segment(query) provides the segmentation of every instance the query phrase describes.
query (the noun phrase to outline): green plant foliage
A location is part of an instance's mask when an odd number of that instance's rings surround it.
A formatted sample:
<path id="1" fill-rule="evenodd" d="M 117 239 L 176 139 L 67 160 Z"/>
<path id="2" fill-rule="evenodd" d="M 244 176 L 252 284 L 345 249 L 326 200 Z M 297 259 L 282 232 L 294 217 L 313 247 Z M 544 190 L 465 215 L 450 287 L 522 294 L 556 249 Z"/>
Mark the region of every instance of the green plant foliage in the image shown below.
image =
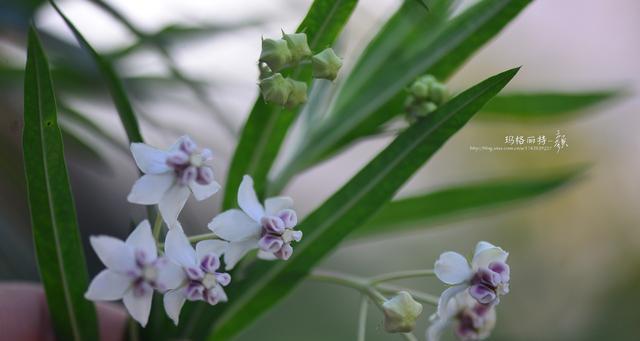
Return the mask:
<path id="1" fill-rule="evenodd" d="M 507 204 L 537 197 L 562 187 L 575 180 L 578 175 L 582 174 L 583 170 L 578 169 L 542 177 L 515 179 L 508 179 L 492 180 L 454 186 L 422 195 L 392 201 L 382 209 L 366 224 L 354 232 L 353 237 L 360 238 L 425 228 L 448 218 L 461 218 L 470 213 L 482 212 L 487 209 L 501 207 Z"/>
<path id="2" fill-rule="evenodd" d="M 230 166 L 223 202 L 225 208 L 235 207 L 237 190 L 244 173 L 252 176 L 259 194 L 264 190 L 266 178 L 279 151 L 282 143 L 288 131 L 301 109 L 297 108 L 288 109 L 265 103 L 262 98 L 258 98 L 243 129 Z M 315 50 L 329 46 L 334 42 L 349 18 L 357 2 L 356 0 L 315 0 L 296 32 L 302 32 L 306 33 L 311 50 Z M 311 84 L 311 71 L 298 68 L 291 72 L 292 78 Z"/>
<path id="3" fill-rule="evenodd" d="M 263 264 L 247 273 L 246 278 L 235 282 L 229 291 L 230 300 L 225 306 L 207 339 L 220 341 L 229 340 L 290 292 L 322 258 L 334 249 L 348 234 L 361 225 L 389 200 L 411 176 L 416 171 L 491 98 L 497 94 L 512 78 L 518 69 L 512 69 L 487 79 L 457 96 L 431 115 L 419 121 L 401 134 L 387 147 L 346 184 L 310 215 L 300 224 L 305 235 L 304 239 L 296 246 L 296 250 L 288 261 L 268 264 Z"/>
<path id="4" fill-rule="evenodd" d="M 122 83 L 110 62 L 99 54 L 93 48 L 72 23 L 57 6 L 54 1 L 49 1 L 64 21 L 77 40 L 89 53 L 99 69 L 106 82 L 112 97 L 115 106 L 117 110 L 121 121 L 124 127 L 130 143 L 143 141 L 136 116 Z"/>
<path id="5" fill-rule="evenodd" d="M 76 214 L 66 168 L 61 133 L 58 125 L 56 104 L 46 58 L 34 28 L 29 31 L 28 55 L 25 76 L 23 149 L 33 235 L 40 274 L 45 290 L 50 314 L 58 340 L 96 340 L 98 336 L 95 308 L 92 303 L 84 299 L 83 294 L 88 285 L 86 266 L 76 219 Z"/>
<path id="6" fill-rule="evenodd" d="M 612 99 L 619 95 L 619 92 L 610 90 L 578 93 L 545 92 L 537 93 L 516 93 L 500 95 L 490 101 L 483 110 L 481 117 L 495 119 L 524 120 L 536 120 L 561 119 L 571 117 L 579 111 Z"/>
<path id="7" fill-rule="evenodd" d="M 380 126 L 403 112 L 403 104 L 406 97 L 405 87 L 418 76 L 428 73 L 444 81 L 475 52 L 498 33 L 523 9 L 529 4 L 530 0 L 482 0 L 452 19 L 443 23 L 451 9 L 450 0 L 436 3 L 432 12 L 427 12 L 414 1 L 405 2 L 403 6 L 385 26 L 364 53 L 360 61 L 339 91 L 333 107 L 322 122 L 309 136 L 274 181 L 269 193 L 278 193 L 296 173 L 326 158 L 332 151 L 336 151 L 358 138 L 376 132 Z"/>

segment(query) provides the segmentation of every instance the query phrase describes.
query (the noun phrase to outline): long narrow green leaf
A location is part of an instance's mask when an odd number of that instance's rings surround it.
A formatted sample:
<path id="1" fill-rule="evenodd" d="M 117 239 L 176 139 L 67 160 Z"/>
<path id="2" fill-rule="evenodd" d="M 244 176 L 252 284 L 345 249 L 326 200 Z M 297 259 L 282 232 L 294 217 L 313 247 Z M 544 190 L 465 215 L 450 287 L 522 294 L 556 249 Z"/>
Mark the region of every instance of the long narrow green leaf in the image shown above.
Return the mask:
<path id="1" fill-rule="evenodd" d="M 229 292 L 229 300 L 214 326 L 208 340 L 224 341 L 230 339 L 280 300 L 297 285 L 318 262 L 335 248 L 348 234 L 361 225 L 386 203 L 417 170 L 491 98 L 497 94 L 511 79 L 517 73 L 516 68 L 491 77 L 454 98 L 430 116 L 418 122 L 400 135 L 386 148 L 346 184 L 300 224 L 305 236 L 301 243 L 297 244 L 295 251 L 289 260 L 285 262 L 266 263 L 257 264 L 256 268 L 247 272 L 246 278 L 235 282 Z"/>
<path id="2" fill-rule="evenodd" d="M 98 336 L 96 314 L 93 304 L 84 298 L 83 294 L 88 286 L 88 278 L 84 256 L 76 219 L 76 214 L 65 164 L 61 132 L 58 126 L 56 106 L 47 60 L 34 28 L 30 28 L 29 35 L 27 63 L 25 74 L 23 149 L 33 235 L 40 274 L 46 293 L 48 306 L 58 340 L 96 340 Z"/>
<path id="3" fill-rule="evenodd" d="M 244 127 L 230 166 L 223 203 L 224 208 L 234 207 L 238 187 L 244 174 L 249 174 L 253 176 L 257 190 L 260 194 L 265 186 L 266 178 L 289 128 L 300 111 L 300 108 L 288 109 L 265 103 L 259 96 Z M 356 5 L 357 0 L 315 0 L 303 21 L 298 27 L 297 32 L 306 32 L 308 39 L 309 45 L 313 51 L 332 45 L 346 23 Z M 310 72 L 298 69 L 293 72 L 292 77 L 310 84 L 311 78 Z"/>
<path id="4" fill-rule="evenodd" d="M 407 22 L 397 18 L 398 23 L 389 28 L 404 34 L 395 38 L 406 43 L 397 47 L 377 69 L 356 69 L 362 75 L 349 77 L 352 82 L 346 81 L 326 122 L 309 137 L 281 173 L 277 175 L 273 185 L 269 189 L 270 194 L 279 192 L 295 174 L 326 157 L 327 152 L 336 148 L 336 144 L 345 143 L 345 137 L 355 131 L 370 132 L 371 128 L 379 125 L 402 113 L 406 86 L 417 77 L 425 73 L 431 74 L 440 79 L 446 79 L 483 45 L 497 34 L 522 10 L 529 4 L 531 0 L 482 0 L 451 20 L 441 28 L 435 25 L 436 34 L 423 36 L 412 30 L 402 30 L 395 28 L 410 25 L 421 18 L 411 14 L 418 10 L 424 12 L 414 1 L 406 2 L 400 11 L 409 13 Z"/>
<path id="5" fill-rule="evenodd" d="M 132 106 L 126 93 L 122 83 L 110 62 L 99 54 L 82 35 L 79 31 L 57 6 L 53 0 L 49 0 L 51 4 L 61 17 L 72 32 L 79 44 L 84 47 L 93 59 L 105 80 L 118 113 L 127 135 L 130 143 L 137 142 L 144 142 L 140 132 L 139 125 Z"/>
<path id="6" fill-rule="evenodd" d="M 447 218 L 458 218 L 466 214 L 480 212 L 484 210 L 503 206 L 508 203 L 519 202 L 546 194 L 563 186 L 575 180 L 578 175 L 582 174 L 583 170 L 579 169 L 548 176 L 525 179 L 505 179 L 477 182 L 469 184 L 455 186 L 426 194 L 390 202 L 381 210 L 365 225 L 354 232 L 353 237 L 359 238 L 388 233 L 430 227 L 435 223 Z"/>
<path id="7" fill-rule="evenodd" d="M 533 93 L 516 93 L 500 95 L 491 100 L 483 109 L 482 118 L 519 120 L 524 119 L 559 119 L 569 117 L 576 112 L 601 103 L 616 97 L 620 93 L 612 90 L 607 90 L 603 91 L 598 91 L 578 93 L 545 92 Z"/>

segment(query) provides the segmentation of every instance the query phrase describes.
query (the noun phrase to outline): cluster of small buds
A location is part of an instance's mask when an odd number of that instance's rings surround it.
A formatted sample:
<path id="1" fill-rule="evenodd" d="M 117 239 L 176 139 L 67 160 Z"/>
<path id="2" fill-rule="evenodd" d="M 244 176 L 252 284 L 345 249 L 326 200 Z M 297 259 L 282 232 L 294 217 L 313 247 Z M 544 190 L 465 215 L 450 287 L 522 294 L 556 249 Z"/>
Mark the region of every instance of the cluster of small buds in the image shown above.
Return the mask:
<path id="1" fill-rule="evenodd" d="M 418 119 L 426 116 L 435 110 L 446 101 L 448 92 L 446 86 L 438 81 L 433 75 L 424 75 L 415 80 L 410 86 L 408 90 L 409 94 L 405 102 L 405 109 L 407 114 L 407 118 L 410 122 L 414 122 Z"/>
<path id="2" fill-rule="evenodd" d="M 260 80 L 259 85 L 264 101 L 292 108 L 307 102 L 307 84 L 303 82 L 282 75 L 280 71 L 288 67 L 295 67 L 310 60 L 312 67 L 312 74 L 314 78 L 333 80 L 336 78 L 342 62 L 332 49 L 328 48 L 314 56 L 307 42 L 307 37 L 305 33 L 299 33 L 287 34 L 283 32 L 281 39 L 263 39 L 261 54 L 259 60 Z"/>

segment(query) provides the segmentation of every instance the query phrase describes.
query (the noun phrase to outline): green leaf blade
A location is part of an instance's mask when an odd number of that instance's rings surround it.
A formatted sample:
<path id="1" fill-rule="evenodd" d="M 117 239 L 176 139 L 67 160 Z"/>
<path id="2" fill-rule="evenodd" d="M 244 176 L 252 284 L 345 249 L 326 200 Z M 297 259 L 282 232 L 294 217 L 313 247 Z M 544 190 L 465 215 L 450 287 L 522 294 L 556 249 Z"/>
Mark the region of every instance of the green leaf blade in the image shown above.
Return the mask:
<path id="1" fill-rule="evenodd" d="M 260 267 L 251 271 L 244 280 L 234 283 L 229 292 L 230 299 L 207 340 L 225 341 L 230 339 L 292 290 L 320 260 L 335 248 L 353 230 L 362 224 L 391 198 L 410 177 L 454 134 L 492 97 L 500 91 L 516 73 L 518 69 L 512 69 L 488 79 L 457 96 L 428 117 L 417 123 L 401 134 L 383 151 L 319 208 L 309 215 L 300 225 L 305 235 L 288 261 L 268 264 L 258 264 Z"/>
<path id="2" fill-rule="evenodd" d="M 436 22 L 431 26 L 425 26 L 430 17 L 428 12 L 425 16 L 416 15 L 417 11 L 426 12 L 414 2 L 406 2 L 399 12 L 408 15 L 402 18 L 394 17 L 396 24 L 385 28 L 399 34 L 395 39 L 405 43 L 401 45 L 395 45 L 395 53 L 386 53 L 367 50 L 367 54 L 380 56 L 367 58 L 366 63 L 378 67 L 374 70 L 356 66 L 354 70 L 359 75 L 351 75 L 336 100 L 336 104 L 329 114 L 326 123 L 314 132 L 292 160 L 277 177 L 274 183 L 272 192 L 277 193 L 291 177 L 300 171 L 326 158 L 329 151 L 339 151 L 344 146 L 362 136 L 359 132 L 370 132 L 404 111 L 403 104 L 407 94 L 404 89 L 409 83 L 422 74 L 429 73 L 444 81 L 456 70 L 475 52 L 498 33 L 529 4 L 531 0 L 482 0 L 443 25 L 438 24 L 442 17 L 435 17 Z M 373 41 L 380 49 L 394 46 L 389 36 L 381 31 L 382 38 Z M 428 27 L 434 30 L 425 37 L 418 32 L 405 28 L 411 24 L 424 29 Z M 450 6 L 443 6 L 442 15 L 448 13 Z"/>
<path id="3" fill-rule="evenodd" d="M 387 233 L 394 233 L 428 227 L 447 218 L 457 218 L 463 214 L 474 213 L 541 196 L 568 184 L 574 180 L 582 173 L 582 169 L 555 174 L 549 176 L 521 179 L 511 179 L 491 180 L 450 187 L 422 195 L 397 200 L 389 203 L 381 210 L 365 225 L 355 231 L 352 237 L 357 238 L 364 238 Z"/>
<path id="4" fill-rule="evenodd" d="M 39 270 L 46 294 L 50 314 L 57 337 L 61 340 L 96 340 L 98 336 L 97 320 L 94 305 L 83 297 L 85 291 L 88 286 L 88 278 L 67 171 L 65 163 L 61 132 L 58 126 L 56 105 L 47 60 L 35 31 L 32 27 L 29 32 L 28 54 L 25 74 L 24 117 L 23 145 L 25 168 L 33 234 Z"/>
<path id="5" fill-rule="evenodd" d="M 99 54 L 89 43 L 75 26 L 64 14 L 58 7 L 53 0 L 50 0 L 50 3 L 63 20 L 81 46 L 88 52 L 96 64 L 103 77 L 110 92 L 114 104 L 116 108 L 130 143 L 139 142 L 143 142 L 143 140 L 136 115 L 122 83 L 110 62 Z"/>
<path id="6" fill-rule="evenodd" d="M 222 205 L 226 209 L 235 207 L 236 203 L 237 190 L 243 175 L 248 174 L 254 178 L 257 192 L 261 194 L 264 190 L 267 176 L 270 170 L 291 125 L 300 112 L 300 108 L 288 109 L 265 103 L 259 95 L 244 127 L 229 169 L 227 182 Z M 315 0 L 296 32 L 303 32 L 307 34 L 309 45 L 313 51 L 332 45 L 346 23 L 357 3 L 357 0 Z M 298 69 L 294 71 L 294 78 L 310 84 L 311 80 L 311 72 Z"/>
<path id="7" fill-rule="evenodd" d="M 480 117 L 495 119 L 522 120 L 535 120 L 560 119 L 570 117 L 578 111 L 583 110 L 612 99 L 619 95 L 619 92 L 612 90 L 597 91 L 576 93 L 550 92 L 524 93 L 526 92 L 507 94 L 497 96 L 493 99 L 483 108 L 483 112 Z"/>

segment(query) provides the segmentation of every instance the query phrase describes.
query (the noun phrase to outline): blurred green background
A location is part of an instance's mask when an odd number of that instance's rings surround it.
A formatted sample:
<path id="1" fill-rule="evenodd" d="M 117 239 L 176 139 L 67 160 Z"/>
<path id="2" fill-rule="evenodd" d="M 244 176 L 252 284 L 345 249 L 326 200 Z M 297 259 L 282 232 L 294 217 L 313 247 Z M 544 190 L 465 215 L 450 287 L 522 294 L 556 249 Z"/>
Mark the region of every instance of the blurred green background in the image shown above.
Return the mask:
<path id="1" fill-rule="evenodd" d="M 322 264 L 321 268 L 362 275 L 429 267 L 441 252 L 448 250 L 469 253 L 477 240 L 489 240 L 511 252 L 512 290 L 498 308 L 498 324 L 491 340 L 636 340 L 640 334 L 637 308 L 640 303 L 640 214 L 636 206 L 640 203 L 638 113 L 640 76 L 638 34 L 640 30 L 640 3 L 633 0 L 610 1 L 540 0 L 529 6 L 500 36 L 485 47 L 449 83 L 451 90 L 460 90 L 492 74 L 517 65 L 524 66 L 507 91 L 542 90 L 584 91 L 610 88 L 623 89 L 624 96 L 562 119 L 539 121 L 491 121 L 478 117 L 458 134 L 401 190 L 400 197 L 471 180 L 540 175 L 568 166 L 588 164 L 590 169 L 571 185 L 534 200 L 486 211 L 453 221 L 440 221 L 435 227 L 344 245 Z M 224 126 L 239 130 L 255 98 L 260 36 L 277 37 L 281 28 L 291 32 L 307 10 L 310 1 L 241 1 L 113 0 L 106 2 L 125 15 L 146 37 L 144 43 L 92 1 L 73 0 L 61 2 L 62 9 L 97 49 L 114 59 L 141 116 L 143 134 L 150 143 L 164 147 L 184 132 L 216 151 L 216 174 L 223 180 L 235 142 Z M 33 13 L 54 68 L 54 81 L 60 100 L 68 163 L 83 237 L 101 232 L 122 237 L 144 214 L 144 209 L 127 203 L 126 196 L 138 173 L 127 151 L 126 139 L 103 83 L 87 54 L 80 49 L 53 10 L 37 1 L 3 0 L 0 6 L 0 277 L 4 280 L 37 280 L 26 202 L 20 142 L 22 108 L 22 70 L 25 58 L 26 24 Z M 306 283 L 241 336 L 239 340 L 355 340 L 359 296 L 352 291 L 322 283 Z M 304 173 L 286 190 L 303 216 L 314 208 L 365 164 L 389 140 L 380 138 L 358 144 L 336 158 Z M 400 2 L 391 0 L 361 0 L 337 47 L 349 68 L 364 45 Z M 555 135 L 557 129 L 567 136 L 569 147 L 559 152 L 472 152 L 470 145 L 504 145 L 505 136 Z M 181 217 L 192 232 L 202 231 L 219 206 L 219 198 L 202 202 L 190 201 Z M 401 340 L 383 332 L 381 315 L 371 308 L 367 340 Z M 407 285 L 436 295 L 444 288 L 434 279 L 406 281 Z M 101 267 L 93 253 L 88 251 L 89 268 L 93 274 Z M 432 307 L 427 307 L 417 333 L 422 337 Z"/>

